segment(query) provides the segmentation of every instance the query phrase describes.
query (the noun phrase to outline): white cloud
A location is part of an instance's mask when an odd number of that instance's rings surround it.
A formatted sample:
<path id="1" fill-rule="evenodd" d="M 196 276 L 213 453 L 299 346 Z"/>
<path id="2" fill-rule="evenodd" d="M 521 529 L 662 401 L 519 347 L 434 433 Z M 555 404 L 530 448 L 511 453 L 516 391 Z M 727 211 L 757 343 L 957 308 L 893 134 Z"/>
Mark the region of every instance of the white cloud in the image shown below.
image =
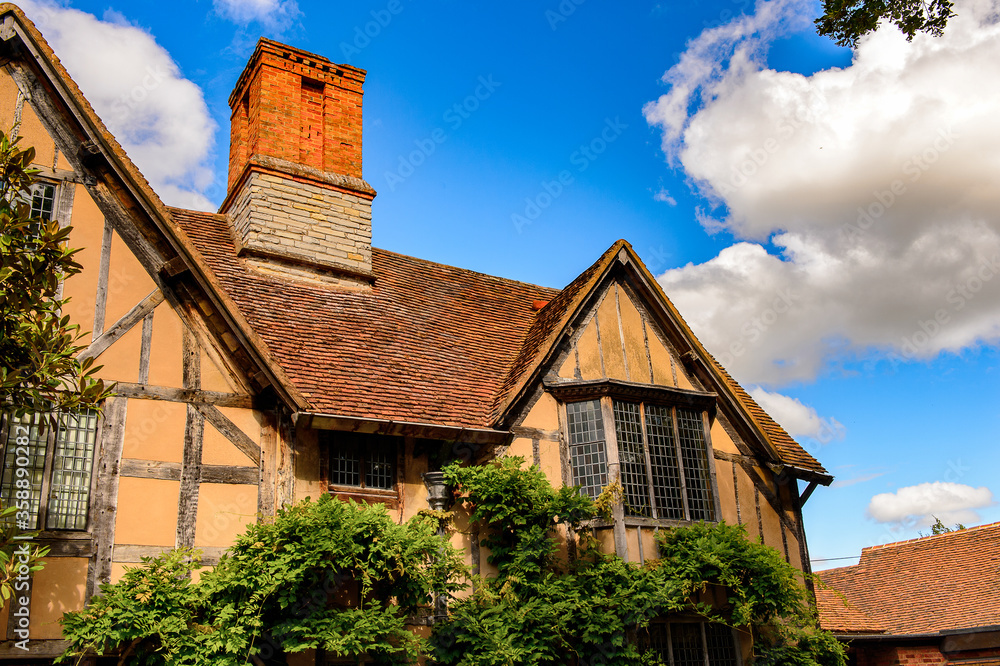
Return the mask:
<path id="1" fill-rule="evenodd" d="M 957 14 L 941 39 L 920 35 L 909 43 L 890 25 L 861 41 L 850 67 L 822 71 L 810 76 L 764 69 L 761 64 L 769 39 L 799 25 L 811 5 L 791 0 L 758 3 L 756 14 L 701 34 L 663 78 L 672 88 L 644 110 L 649 122 L 662 128 L 664 150 L 715 207 L 699 211 L 698 218 L 709 231 L 727 230 L 741 240 L 707 262 L 667 271 L 659 280 L 705 342 L 740 379 L 749 383 L 777 383 L 814 378 L 828 363 L 863 356 L 921 359 L 1000 339 L 1000 190 L 994 184 L 1000 180 L 1000 88 L 984 84 L 1000 77 L 1000 1 L 968 0 L 957 3 Z"/>
<path id="2" fill-rule="evenodd" d="M 664 202 L 671 206 L 676 206 L 677 202 L 667 189 L 661 187 L 654 195 L 654 200 L 660 202 Z"/>
<path id="3" fill-rule="evenodd" d="M 908 523 L 916 525 L 931 525 L 935 518 L 939 518 L 947 525 L 958 523 L 973 524 L 981 520 L 976 510 L 988 507 L 993 504 L 993 494 L 987 487 L 976 488 L 962 484 L 939 481 L 901 488 L 894 493 L 884 493 L 876 495 L 871 499 L 867 511 L 869 517 L 881 523 Z"/>
<path id="4" fill-rule="evenodd" d="M 835 439 L 843 439 L 845 427 L 835 419 L 827 417 L 820 417 L 816 410 L 794 398 L 775 392 L 771 392 L 759 387 L 755 387 L 748 390 L 753 399 L 793 437 L 810 437 L 822 443 L 827 443 Z"/>
<path id="5" fill-rule="evenodd" d="M 214 9 L 220 16 L 242 26 L 256 22 L 275 32 L 280 33 L 292 26 L 301 15 L 301 13 L 295 0 L 213 0 Z"/>
<path id="6" fill-rule="evenodd" d="M 127 23 L 121 15 L 108 15 L 108 22 L 81 11 L 29 0 L 22 0 L 21 5 L 29 19 L 34 21 L 93 107 L 139 169 L 166 203 L 208 210 L 217 208 L 202 194 L 215 178 L 209 163 L 216 126 L 210 115 L 201 89 L 182 75 L 176 63 L 148 32 Z"/>

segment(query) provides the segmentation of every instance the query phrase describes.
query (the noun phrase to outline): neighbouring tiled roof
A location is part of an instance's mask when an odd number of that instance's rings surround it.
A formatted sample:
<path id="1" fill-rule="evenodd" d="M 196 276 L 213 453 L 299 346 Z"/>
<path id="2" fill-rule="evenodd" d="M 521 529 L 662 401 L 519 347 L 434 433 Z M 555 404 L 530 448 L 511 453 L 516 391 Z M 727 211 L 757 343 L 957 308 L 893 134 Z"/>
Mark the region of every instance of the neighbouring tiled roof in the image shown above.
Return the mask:
<path id="1" fill-rule="evenodd" d="M 170 210 L 272 354 L 316 412 L 359 418 L 377 418 L 451 426 L 490 427 L 493 396 L 537 315 L 532 302 L 556 297 L 558 290 L 508 280 L 373 248 L 373 273 L 378 277 L 370 292 L 331 289 L 269 277 L 247 270 L 238 259 L 225 216 L 174 209 Z"/>
<path id="2" fill-rule="evenodd" d="M 983 626 L 1000 625 L 1000 522 L 938 535 L 865 548 L 858 565 L 816 572 L 823 582 L 844 595 L 850 605 L 890 634 L 918 634 Z M 820 624 L 829 629 L 845 631 L 864 631 L 841 627 L 846 617 L 831 603 L 820 602 Z"/>
<path id="3" fill-rule="evenodd" d="M 856 633 L 861 634 L 884 633 L 886 628 L 849 602 L 835 590 L 817 585 L 815 590 L 817 607 L 823 628 L 838 633 Z"/>

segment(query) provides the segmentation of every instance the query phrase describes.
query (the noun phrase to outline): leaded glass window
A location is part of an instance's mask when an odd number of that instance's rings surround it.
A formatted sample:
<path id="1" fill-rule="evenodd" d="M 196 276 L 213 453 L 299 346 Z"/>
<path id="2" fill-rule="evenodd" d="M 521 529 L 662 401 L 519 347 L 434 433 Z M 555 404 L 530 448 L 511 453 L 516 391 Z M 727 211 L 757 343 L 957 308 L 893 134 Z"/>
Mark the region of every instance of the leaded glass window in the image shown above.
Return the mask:
<path id="1" fill-rule="evenodd" d="M 350 487 L 379 490 L 392 490 L 395 486 L 397 447 L 396 438 L 365 434 L 332 432 L 326 434 L 328 457 L 328 481 L 331 486 Z"/>
<path id="2" fill-rule="evenodd" d="M 611 404 L 626 516 L 676 520 L 715 520 L 715 514 L 706 429 L 702 411 L 685 408 L 612 399 Z M 605 433 L 600 400 L 567 403 L 570 460 L 575 484 L 591 497 L 597 497 L 609 480 Z"/>
<path id="3" fill-rule="evenodd" d="M 574 484 L 580 487 L 582 492 L 593 498 L 597 497 L 608 482 L 607 462 L 604 429 L 600 400 L 584 401 L 567 404 L 569 439 L 569 450 L 574 477 Z"/>
<path id="4" fill-rule="evenodd" d="M 625 495 L 625 515 L 652 517 L 649 489 L 647 467 L 641 420 L 641 406 L 636 403 L 615 401 L 613 406 L 621 472 L 621 481 Z"/>
<path id="5" fill-rule="evenodd" d="M 38 218 L 47 221 L 52 219 L 55 199 L 55 185 L 50 183 L 37 183 L 31 186 L 31 217 Z"/>
<path id="6" fill-rule="evenodd" d="M 644 641 L 644 647 L 654 653 L 665 664 L 672 666 L 739 666 L 740 662 L 734 632 L 730 627 L 715 623 L 687 622 L 660 622 L 651 623 Z"/>
<path id="7" fill-rule="evenodd" d="M 59 414 L 54 419 L 48 414 L 27 415 L 21 418 L 6 414 L 2 425 L 4 466 L 0 478 L 0 503 L 4 506 L 19 504 L 28 512 L 28 523 L 19 525 L 22 529 L 71 530 L 86 531 L 89 512 L 92 478 L 98 428 L 97 412 L 87 411 L 73 414 Z"/>

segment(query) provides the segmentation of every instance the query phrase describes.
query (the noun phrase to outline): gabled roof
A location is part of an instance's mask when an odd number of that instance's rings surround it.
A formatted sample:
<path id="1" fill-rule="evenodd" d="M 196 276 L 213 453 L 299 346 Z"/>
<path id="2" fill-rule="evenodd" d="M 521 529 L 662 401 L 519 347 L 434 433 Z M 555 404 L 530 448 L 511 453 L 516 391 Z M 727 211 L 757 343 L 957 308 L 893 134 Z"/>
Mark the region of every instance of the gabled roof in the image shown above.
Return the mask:
<path id="1" fill-rule="evenodd" d="M 491 276 L 373 248 L 374 287 L 368 292 L 332 289 L 253 272 L 239 260 L 226 216 L 171 209 L 172 215 L 283 370 L 306 399 L 312 412 L 348 418 L 389 420 L 441 426 L 488 429 L 496 427 L 517 393 L 530 383 L 568 326 L 623 251 L 636 266 L 642 264 L 626 241 L 618 241 L 562 291 Z M 769 437 L 779 460 L 825 475 L 825 470 L 796 443 L 712 360 L 722 380 Z M 532 308 L 535 301 L 549 301 L 539 312 Z M 703 356 L 711 358 L 689 333 Z"/>
<path id="2" fill-rule="evenodd" d="M 165 289 L 163 274 L 178 275 L 178 265 L 188 270 L 188 277 L 173 285 L 198 301 L 208 327 L 216 337 L 230 336 L 229 351 L 240 355 L 249 370 L 254 366 L 256 390 L 271 385 L 283 399 L 294 405 L 303 405 L 305 401 L 269 355 L 267 350 L 226 294 L 212 280 L 211 272 L 168 213 L 165 205 L 98 116 L 40 32 L 16 5 L 3 2 L 0 6 L 0 53 L 8 58 L 5 64 L 20 83 L 32 89 L 30 102 L 59 149 L 81 176 L 92 198 L 159 287 Z"/>
<path id="3" fill-rule="evenodd" d="M 832 479 L 820 463 L 807 452 L 776 422 L 769 416 L 704 347 L 628 242 L 619 239 L 595 263 L 582 273 L 543 308 L 525 337 L 525 341 L 497 393 L 494 415 L 498 418 L 526 390 L 555 352 L 563 335 L 616 264 L 627 270 L 644 289 L 652 302 L 647 305 L 655 310 L 660 309 L 668 328 L 677 332 L 678 353 L 703 362 L 710 390 L 715 390 L 737 410 L 747 417 L 747 424 L 760 443 L 770 452 L 774 462 L 788 465 L 810 474 L 810 478 L 828 484 Z"/>
<path id="4" fill-rule="evenodd" d="M 1000 522 L 943 534 L 865 548 L 858 565 L 816 572 L 821 580 L 846 598 L 849 605 L 870 621 L 867 626 L 857 614 L 850 617 L 837 606 L 830 593 L 818 596 L 821 626 L 835 631 L 863 633 L 865 626 L 883 627 L 887 633 L 899 635 L 922 634 L 1000 624 Z"/>
<path id="5" fill-rule="evenodd" d="M 238 258 L 226 216 L 171 209 L 173 215 L 252 326 L 260 334 L 276 360 L 316 413 L 366 419 L 386 419 L 442 426 L 490 428 L 494 394 L 538 313 L 532 308 L 534 301 L 554 299 L 559 291 L 426 261 L 373 248 L 373 272 L 377 278 L 370 291 L 339 290 L 276 278 L 248 270 Z"/>
<path id="6" fill-rule="evenodd" d="M 46 119 L 62 152 L 88 178 L 88 190 L 161 288 L 185 292 L 208 318 L 210 330 L 245 360 L 257 390 L 270 385 L 294 409 L 365 418 L 394 419 L 445 426 L 494 428 L 553 352 L 570 324 L 616 261 L 630 265 L 684 342 L 680 353 L 690 352 L 708 366 L 711 386 L 745 415 L 751 432 L 777 461 L 829 479 L 824 469 L 773 421 L 704 349 L 626 241 L 617 242 L 564 290 L 556 290 L 495 277 L 373 249 L 373 268 L 378 278 L 372 292 L 338 292 L 249 273 L 237 259 L 227 222 L 223 216 L 167 208 L 108 131 L 38 31 L 16 6 L 2 3 L 0 32 L 7 50 L 15 49 L 53 101 Z M 550 301 L 540 312 L 532 309 L 533 301 Z"/>

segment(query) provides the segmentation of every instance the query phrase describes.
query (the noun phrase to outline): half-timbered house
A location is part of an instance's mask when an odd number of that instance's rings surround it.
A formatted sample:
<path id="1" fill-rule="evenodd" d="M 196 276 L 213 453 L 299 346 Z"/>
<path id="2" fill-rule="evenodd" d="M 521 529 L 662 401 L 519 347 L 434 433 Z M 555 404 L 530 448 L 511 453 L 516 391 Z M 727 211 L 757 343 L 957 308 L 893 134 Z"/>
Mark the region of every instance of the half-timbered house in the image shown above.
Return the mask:
<path id="1" fill-rule="evenodd" d="M 0 440 L 9 464 L 12 427 L 28 425 L 33 449 L 33 519 L 52 555 L 33 581 L 30 598 L 30 654 L 15 648 L 18 622 L 9 603 L 0 620 L 7 633 L 0 659 L 49 658 L 62 650 L 58 619 L 146 556 L 179 546 L 200 547 L 209 566 L 247 523 L 268 518 L 281 505 L 325 493 L 383 503 L 402 521 L 429 506 L 441 459 L 457 457 L 475 462 L 507 454 L 539 466 L 555 484 L 576 484 L 592 496 L 617 478 L 625 491 L 610 520 L 594 526 L 606 550 L 636 562 L 655 556 L 654 530 L 700 520 L 739 523 L 802 570 L 810 568 L 801 508 L 812 488 L 832 481 L 825 469 L 766 414 L 703 347 L 627 241 L 618 241 L 562 290 L 526 284 L 371 247 L 373 189 L 362 177 L 362 70 L 262 38 L 233 91 L 228 195 L 217 214 L 166 207 L 108 131 L 33 24 L 12 4 L 0 9 L 0 126 L 14 127 L 37 152 L 36 212 L 73 226 L 72 239 L 85 270 L 64 283 L 68 314 L 88 332 L 84 354 L 104 366 L 99 375 L 118 384 L 100 414 L 62 415 L 57 429 L 4 419 Z M 459 515 L 453 539 L 476 569 L 487 571 L 474 529 Z M 695 626 L 698 650 L 719 638 Z M 2 502 L 8 502 L 12 483 L 4 473 Z"/>

